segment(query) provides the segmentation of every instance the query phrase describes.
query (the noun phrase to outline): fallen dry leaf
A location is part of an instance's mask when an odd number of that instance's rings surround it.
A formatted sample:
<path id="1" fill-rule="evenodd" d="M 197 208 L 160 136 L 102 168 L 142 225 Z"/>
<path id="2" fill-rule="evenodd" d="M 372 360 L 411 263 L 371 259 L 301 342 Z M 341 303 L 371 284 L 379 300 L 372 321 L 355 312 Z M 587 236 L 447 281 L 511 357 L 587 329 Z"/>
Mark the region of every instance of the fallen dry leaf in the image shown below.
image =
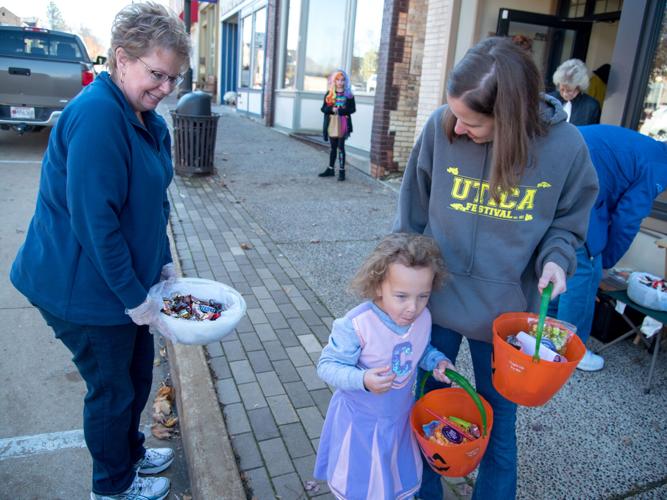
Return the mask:
<path id="1" fill-rule="evenodd" d="M 162 385 L 158 390 L 156 395 L 156 399 L 166 399 L 170 401 L 173 401 L 174 397 L 174 391 L 173 387 L 165 385 Z"/>
<path id="2" fill-rule="evenodd" d="M 154 421 L 155 419 L 155 415 L 159 416 L 157 420 L 161 421 L 163 416 L 168 416 L 171 412 L 171 404 L 168 400 L 164 399 L 156 399 L 153 404 L 153 409 Z"/>
<path id="3" fill-rule="evenodd" d="M 173 414 L 175 395 L 175 389 L 163 382 L 157 392 L 152 407 L 153 412 L 152 417 L 153 423 L 151 427 L 151 432 L 157 439 L 167 439 L 171 438 L 173 434 L 178 432 L 177 426 L 178 418 Z"/>
<path id="4" fill-rule="evenodd" d="M 152 435 L 158 439 L 165 440 L 170 439 L 172 434 L 172 430 L 162 425 L 163 424 L 156 423 L 151 426 L 151 431 Z"/>
<path id="5" fill-rule="evenodd" d="M 170 428 L 174 427 L 178 421 L 178 417 L 170 417 L 167 419 L 162 423 L 165 427 Z"/>

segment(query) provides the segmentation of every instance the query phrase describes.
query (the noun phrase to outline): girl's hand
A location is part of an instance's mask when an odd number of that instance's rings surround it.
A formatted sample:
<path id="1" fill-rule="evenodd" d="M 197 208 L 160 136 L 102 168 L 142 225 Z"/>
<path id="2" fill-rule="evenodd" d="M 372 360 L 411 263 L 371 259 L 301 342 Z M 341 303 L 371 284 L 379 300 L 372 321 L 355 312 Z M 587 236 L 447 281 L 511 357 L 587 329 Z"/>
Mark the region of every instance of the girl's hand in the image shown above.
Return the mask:
<path id="1" fill-rule="evenodd" d="M 384 367 L 372 368 L 365 371 L 363 379 L 364 385 L 368 391 L 379 394 L 389 391 L 391 389 L 392 383 L 396 376 L 392 371 L 391 373 L 389 365 Z"/>
<path id="2" fill-rule="evenodd" d="M 338 108 L 339 107 L 335 106 L 333 108 L 333 113 L 336 114 L 338 113 Z"/>
<path id="3" fill-rule="evenodd" d="M 553 289 L 551 297 L 552 300 L 559 295 L 566 291 L 566 275 L 564 270 L 558 265 L 553 262 L 547 262 L 544 266 L 543 271 L 538 283 L 538 289 L 541 295 L 544 288 L 551 282 L 553 283 Z"/>
<path id="4" fill-rule="evenodd" d="M 441 361 L 440 361 L 436 367 L 433 371 L 433 377 L 438 381 L 444 383 L 451 384 L 451 380 L 445 375 L 445 370 L 450 369 L 454 370 L 455 366 L 448 360 L 446 359 Z"/>

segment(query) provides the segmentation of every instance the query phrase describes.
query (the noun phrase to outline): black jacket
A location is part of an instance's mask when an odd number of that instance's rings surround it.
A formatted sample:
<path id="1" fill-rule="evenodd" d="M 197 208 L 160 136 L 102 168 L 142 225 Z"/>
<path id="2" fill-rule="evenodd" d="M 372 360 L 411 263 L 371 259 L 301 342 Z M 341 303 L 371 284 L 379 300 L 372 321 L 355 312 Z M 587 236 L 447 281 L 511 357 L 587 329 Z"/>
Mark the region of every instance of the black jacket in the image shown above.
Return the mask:
<path id="1" fill-rule="evenodd" d="M 352 120 L 350 115 L 356 111 L 355 97 L 346 98 L 346 102 L 345 106 L 339 108 L 338 113 L 339 115 L 347 117 L 347 130 L 344 139 L 347 139 L 353 130 L 352 124 Z M 333 113 L 333 106 L 328 105 L 326 102 L 326 94 L 325 94 L 321 110 L 324 114 L 323 125 L 323 137 L 325 141 L 329 141 L 328 132 L 328 128 L 330 120 L 330 117 Z"/>
<path id="2" fill-rule="evenodd" d="M 598 124 L 600 121 L 601 109 L 597 100 L 587 94 L 581 92 L 571 101 L 572 107 L 569 123 L 578 126 Z M 565 101 L 557 90 L 556 90 L 548 94 L 558 99 L 561 104 L 564 105 Z"/>

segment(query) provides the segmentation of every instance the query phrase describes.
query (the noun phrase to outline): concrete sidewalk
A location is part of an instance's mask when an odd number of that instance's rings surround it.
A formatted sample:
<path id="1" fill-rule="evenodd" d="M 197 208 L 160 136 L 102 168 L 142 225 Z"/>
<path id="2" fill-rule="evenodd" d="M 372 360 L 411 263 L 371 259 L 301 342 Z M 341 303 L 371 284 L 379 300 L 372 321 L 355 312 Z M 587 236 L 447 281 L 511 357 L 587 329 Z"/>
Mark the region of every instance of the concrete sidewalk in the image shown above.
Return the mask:
<path id="1" fill-rule="evenodd" d="M 199 178 L 176 177 L 170 188 L 174 243 L 184 275 L 214 279 L 229 284 L 244 294 L 249 312 L 232 336 L 203 348 L 177 346 L 170 361 L 182 366 L 174 370 L 184 405 L 179 409 L 194 498 L 242 498 L 239 475 L 243 478 L 248 498 L 267 499 L 332 498 L 323 482 L 309 489 L 321 426 L 332 391 L 316 375 L 315 366 L 333 319 L 358 302 L 345 293 L 347 282 L 363 258 L 389 229 L 396 205 L 397 190 L 351 168 L 346 182 L 315 177 L 326 164 L 328 152 L 284 135 L 220 106 L 214 111 L 222 113 L 218 129 L 215 164 L 219 175 Z M 519 498 L 667 498 L 666 364 L 664 354 L 658 360 L 652 393 L 645 395 L 642 388 L 650 357 L 643 347 L 627 342 L 606 350 L 607 369 L 597 374 L 577 372 L 562 391 L 543 408 L 520 408 L 518 419 L 519 461 Z M 463 479 L 449 482 L 448 498 L 465 497 L 468 493 Z M 472 380 L 468 351 L 463 348 L 456 366 Z M 172 100 L 161 107 L 163 114 L 176 103 Z"/>

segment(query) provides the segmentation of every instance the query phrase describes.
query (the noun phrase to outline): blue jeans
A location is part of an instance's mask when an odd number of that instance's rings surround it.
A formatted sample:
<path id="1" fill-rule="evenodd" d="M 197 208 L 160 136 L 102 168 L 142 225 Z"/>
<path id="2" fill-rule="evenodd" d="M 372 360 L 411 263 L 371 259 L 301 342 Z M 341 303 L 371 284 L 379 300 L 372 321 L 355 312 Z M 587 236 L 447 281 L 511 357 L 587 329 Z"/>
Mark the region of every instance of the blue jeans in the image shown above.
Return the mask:
<path id="1" fill-rule="evenodd" d="M 114 495 L 125 491 L 133 481 L 135 476 L 134 463 L 143 457 L 145 453 L 143 433 L 139 431 L 141 413 L 147 402 L 151 390 L 154 355 L 153 337 L 147 327 L 130 324 L 114 326 L 88 326 L 71 323 L 56 317 L 42 309 L 38 308 L 47 323 L 54 331 L 56 336 L 72 353 L 74 362 L 87 387 L 87 393 L 84 400 L 83 421 L 85 442 L 93 460 L 92 491 L 102 495 Z"/>
<path id="2" fill-rule="evenodd" d="M 489 402 L 494 412 L 493 427 L 487 449 L 479 467 L 477 478 L 472 496 L 473 500 L 512 499 L 516 497 L 517 477 L 517 451 L 515 427 L 517 405 L 504 398 L 493 388 L 491 366 L 492 344 L 485 342 L 468 339 L 474 371 L 477 392 Z M 459 333 L 433 324 L 431 344 L 443 353 L 454 363 L 457 357 L 462 338 Z M 441 500 L 443 496 L 440 476 L 431 470 L 423 456 L 424 469 L 421 489 L 418 496 L 425 500 Z M 426 391 L 447 387 L 430 377 L 426 385 Z"/>
<path id="3" fill-rule="evenodd" d="M 590 257 L 585 246 L 578 249 L 576 253 L 577 261 L 576 273 L 567 281 L 567 291 L 558 297 L 558 311 L 557 318 L 570 323 L 576 326 L 578 335 L 584 344 L 590 336 L 594 315 L 596 294 L 602 275 L 602 262 L 601 255 Z"/>

